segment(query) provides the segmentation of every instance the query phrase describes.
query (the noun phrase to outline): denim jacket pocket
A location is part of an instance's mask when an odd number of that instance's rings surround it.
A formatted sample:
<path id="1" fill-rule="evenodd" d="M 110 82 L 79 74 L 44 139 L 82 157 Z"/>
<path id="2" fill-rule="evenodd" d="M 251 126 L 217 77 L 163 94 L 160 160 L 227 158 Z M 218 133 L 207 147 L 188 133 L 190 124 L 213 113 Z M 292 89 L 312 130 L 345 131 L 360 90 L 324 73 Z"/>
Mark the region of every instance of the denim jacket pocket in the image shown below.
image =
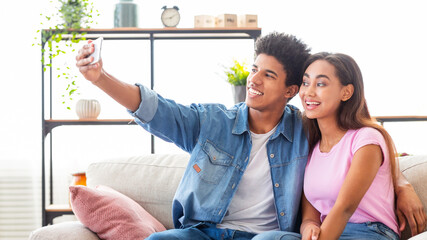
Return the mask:
<path id="1" fill-rule="evenodd" d="M 231 165 L 234 157 L 226 152 L 222 150 L 218 147 L 210 140 L 206 140 L 202 147 L 202 150 L 197 159 L 195 163 L 198 169 L 198 174 L 203 181 L 214 184 L 218 184 L 221 180 L 228 169 Z"/>

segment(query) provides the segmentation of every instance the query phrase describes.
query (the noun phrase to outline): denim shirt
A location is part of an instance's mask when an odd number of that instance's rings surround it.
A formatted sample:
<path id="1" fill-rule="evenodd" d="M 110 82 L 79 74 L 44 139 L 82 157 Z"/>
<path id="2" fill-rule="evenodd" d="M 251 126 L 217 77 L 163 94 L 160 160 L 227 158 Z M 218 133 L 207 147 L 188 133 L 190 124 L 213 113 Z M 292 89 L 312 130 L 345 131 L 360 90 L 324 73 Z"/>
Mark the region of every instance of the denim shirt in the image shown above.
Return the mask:
<path id="1" fill-rule="evenodd" d="M 175 194 L 172 209 L 173 221 L 176 228 L 183 228 L 201 222 L 221 223 L 247 165 L 252 146 L 248 121 L 248 108 L 245 103 L 238 104 L 229 109 L 219 104 L 193 104 L 189 106 L 184 106 L 162 97 L 146 87 L 139 85 L 141 92 L 141 104 L 135 112 L 131 113 L 135 118 L 137 123 L 154 135 L 166 141 L 175 143 L 178 147 L 191 154 L 188 165 Z M 303 129 L 299 110 L 293 106 L 287 105 L 279 124 L 267 143 L 267 150 L 271 173 L 277 218 L 281 230 L 299 232 L 300 216 L 299 208 L 302 193 L 304 173 L 308 152 L 308 144 Z"/>

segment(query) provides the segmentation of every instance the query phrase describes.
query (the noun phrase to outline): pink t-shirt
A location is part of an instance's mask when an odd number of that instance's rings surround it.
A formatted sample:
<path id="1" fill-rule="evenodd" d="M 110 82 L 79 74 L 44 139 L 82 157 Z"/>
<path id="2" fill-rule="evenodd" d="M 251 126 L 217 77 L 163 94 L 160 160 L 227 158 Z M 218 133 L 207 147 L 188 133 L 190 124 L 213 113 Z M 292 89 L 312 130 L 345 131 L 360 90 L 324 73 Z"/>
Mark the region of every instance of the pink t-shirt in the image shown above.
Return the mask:
<path id="1" fill-rule="evenodd" d="M 397 233 L 399 233 L 396 217 L 394 210 L 394 189 L 392 181 L 389 159 L 388 149 L 382 134 L 374 128 L 365 127 L 357 130 L 349 130 L 335 146 L 327 153 L 322 153 L 319 148 L 319 144 L 316 145 L 308 162 L 305 170 L 304 187 L 304 192 L 308 200 L 321 214 L 321 222 L 328 215 L 334 205 L 336 199 L 350 167 L 353 157 L 357 150 L 364 146 L 372 144 L 379 145 L 382 150 L 384 158 L 383 162 L 372 184 L 364 196 L 356 210 L 348 221 L 353 223 L 374 222 L 381 222 L 389 227 Z"/>

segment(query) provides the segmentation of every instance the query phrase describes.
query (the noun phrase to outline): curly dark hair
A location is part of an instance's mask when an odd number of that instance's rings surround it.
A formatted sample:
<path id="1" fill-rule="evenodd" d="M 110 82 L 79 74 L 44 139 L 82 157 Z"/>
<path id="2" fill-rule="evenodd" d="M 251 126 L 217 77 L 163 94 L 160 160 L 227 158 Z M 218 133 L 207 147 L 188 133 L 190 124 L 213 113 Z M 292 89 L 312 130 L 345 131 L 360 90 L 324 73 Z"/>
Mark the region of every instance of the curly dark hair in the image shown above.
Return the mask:
<path id="1" fill-rule="evenodd" d="M 275 57 L 283 66 L 285 71 L 287 75 L 286 86 L 297 85 L 299 88 L 302 83 L 303 71 L 304 64 L 310 55 L 310 50 L 305 43 L 295 37 L 295 36 L 283 33 L 273 32 L 260 38 L 256 41 L 255 48 L 255 52 L 256 56 L 263 54 Z"/>

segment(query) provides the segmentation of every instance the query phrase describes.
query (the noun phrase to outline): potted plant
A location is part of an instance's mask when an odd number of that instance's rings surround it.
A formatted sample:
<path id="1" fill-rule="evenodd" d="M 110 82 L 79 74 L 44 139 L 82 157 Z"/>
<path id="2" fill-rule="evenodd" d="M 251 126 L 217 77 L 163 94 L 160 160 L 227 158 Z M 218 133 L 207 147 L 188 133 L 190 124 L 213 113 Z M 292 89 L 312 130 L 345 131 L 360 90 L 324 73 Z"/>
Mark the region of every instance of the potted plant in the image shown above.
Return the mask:
<path id="1" fill-rule="evenodd" d="M 235 60 L 234 60 L 232 66 L 226 68 L 224 72 L 225 72 L 227 78 L 227 82 L 231 84 L 232 85 L 232 89 L 234 100 L 235 103 L 244 102 L 246 97 L 246 84 L 247 78 L 249 74 L 249 71 L 247 71 L 246 63 L 244 62 L 240 63 L 239 61 Z"/>
<path id="2" fill-rule="evenodd" d="M 77 51 L 75 50 L 76 44 L 82 40 L 86 40 L 85 33 L 80 31 L 82 29 L 89 29 L 91 24 L 93 23 L 93 17 L 94 11 L 96 11 L 97 16 L 100 16 L 97 10 L 94 10 L 93 3 L 88 0 L 53 0 L 49 2 L 55 7 L 54 13 L 40 14 L 42 20 L 40 24 L 43 30 L 39 30 L 36 32 L 42 35 L 41 43 L 36 44 L 42 48 L 42 60 L 41 60 L 45 67 L 43 70 L 46 71 L 46 67 L 52 67 L 52 60 L 58 56 Z M 71 68 L 65 63 L 64 66 L 55 66 L 55 71 L 59 71 L 56 75 L 58 79 L 63 79 L 67 82 L 66 86 L 65 93 L 61 93 L 62 103 L 67 105 L 67 109 L 71 109 L 69 103 L 78 92 L 78 87 L 76 83 L 77 76 L 71 73 Z M 45 55 L 49 57 L 46 60 Z"/>

